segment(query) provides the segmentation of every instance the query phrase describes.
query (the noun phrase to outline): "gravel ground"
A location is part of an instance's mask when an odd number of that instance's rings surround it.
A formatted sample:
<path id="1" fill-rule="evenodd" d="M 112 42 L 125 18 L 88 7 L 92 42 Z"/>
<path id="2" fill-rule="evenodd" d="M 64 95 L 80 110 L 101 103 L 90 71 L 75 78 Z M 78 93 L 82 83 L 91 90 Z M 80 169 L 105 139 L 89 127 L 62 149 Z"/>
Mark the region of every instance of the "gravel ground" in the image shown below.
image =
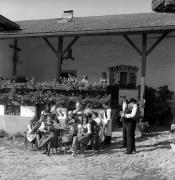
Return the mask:
<path id="1" fill-rule="evenodd" d="M 85 158 L 82 154 L 78 154 L 74 157 L 69 154 L 65 155 L 61 153 L 49 156 L 44 155 L 39 152 L 26 150 L 25 151 L 23 139 L 5 140 L 0 140 L 0 179 L 4 180 L 57 180 L 68 179 L 72 180 L 76 179 L 81 180 L 108 180 L 112 179 L 123 180 L 151 180 L 175 180 L 175 175 L 174 171 L 175 167 L 175 152 L 173 152 L 170 146 L 174 135 L 166 131 L 160 132 L 150 134 L 146 137 L 141 139 L 137 138 L 136 146 L 137 148 L 137 154 L 125 155 L 122 149 L 119 148 L 121 144 L 121 133 L 114 132 L 114 136 L 112 145 L 95 154 L 90 151 L 86 153 Z"/>

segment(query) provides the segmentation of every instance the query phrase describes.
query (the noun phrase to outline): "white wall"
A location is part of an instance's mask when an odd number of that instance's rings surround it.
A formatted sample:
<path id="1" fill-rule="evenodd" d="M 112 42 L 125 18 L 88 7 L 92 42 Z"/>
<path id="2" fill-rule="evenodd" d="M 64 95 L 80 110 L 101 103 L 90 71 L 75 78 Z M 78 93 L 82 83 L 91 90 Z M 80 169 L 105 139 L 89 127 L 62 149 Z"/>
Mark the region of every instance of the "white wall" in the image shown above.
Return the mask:
<path id="1" fill-rule="evenodd" d="M 80 79 L 84 74 L 87 74 L 91 83 L 99 80 L 100 74 L 104 71 L 108 71 L 108 67 L 122 64 L 138 66 L 140 70 L 141 58 L 135 51 L 126 41 L 122 36 L 102 36 L 100 37 L 81 37 L 76 43 L 73 48 L 73 56 L 75 57 L 75 61 L 68 60 L 64 61 L 63 65 L 63 69 L 77 69 L 78 78 Z M 37 80 L 43 81 L 44 80 L 50 80 L 56 78 L 57 62 L 56 57 L 49 47 L 45 43 L 41 38 L 36 39 L 27 39 L 19 40 L 19 47 L 22 48 L 22 52 L 19 53 L 19 60 L 23 63 L 18 66 L 18 76 L 35 76 Z M 175 65 L 175 46 L 174 39 L 167 38 L 162 41 L 151 54 L 147 57 L 147 84 L 151 86 L 156 87 L 167 84 L 173 90 L 175 90 L 175 71 L 174 73 Z M 13 54 L 12 50 L 8 46 L 11 41 L 0 40 L 0 73 L 7 75 L 10 77 L 12 76 L 12 60 Z M 134 36 L 135 42 L 136 44 L 141 45 L 140 40 L 142 36 Z M 156 39 L 149 39 L 149 47 Z M 56 46 L 57 39 L 51 39 L 52 43 Z M 139 71 L 137 76 L 140 76 L 140 71 Z M 139 84 L 139 77 L 138 82 Z"/>
<path id="2" fill-rule="evenodd" d="M 9 115 L 5 115 L 5 105 L 0 105 L 0 129 L 2 129 L 6 132 L 10 134 L 15 134 L 19 132 L 23 134 L 26 129 L 27 129 L 27 125 L 29 124 L 30 120 L 32 120 L 36 114 L 36 107 L 34 106 L 20 106 L 20 116 Z"/>

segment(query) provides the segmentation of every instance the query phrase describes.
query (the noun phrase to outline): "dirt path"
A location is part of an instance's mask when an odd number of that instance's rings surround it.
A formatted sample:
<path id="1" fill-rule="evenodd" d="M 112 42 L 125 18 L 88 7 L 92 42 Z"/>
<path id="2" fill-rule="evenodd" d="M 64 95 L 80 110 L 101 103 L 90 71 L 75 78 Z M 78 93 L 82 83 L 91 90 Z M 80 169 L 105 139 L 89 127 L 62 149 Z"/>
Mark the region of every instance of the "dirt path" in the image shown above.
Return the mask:
<path id="1" fill-rule="evenodd" d="M 121 144 L 121 140 L 119 137 L 111 146 L 100 152 L 94 155 L 89 151 L 85 157 L 81 154 L 73 157 L 69 154 L 64 155 L 62 154 L 53 155 L 49 157 L 38 152 L 30 151 L 26 151 L 24 148 L 24 144 L 22 140 L 1 140 L 0 147 L 0 179 L 3 180 L 40 180 L 57 180 L 68 179 L 72 180 L 76 179 L 83 180 L 108 180 L 112 179 L 123 180 L 127 180 L 131 179 L 138 180 L 150 180 L 148 179 L 157 180 L 175 180 L 175 175 L 174 171 L 175 167 L 175 154 L 172 150 L 169 144 L 172 142 L 173 135 L 166 131 L 159 134 L 153 134 L 141 140 L 137 140 L 137 153 L 132 155 L 125 155 L 119 147 Z"/>

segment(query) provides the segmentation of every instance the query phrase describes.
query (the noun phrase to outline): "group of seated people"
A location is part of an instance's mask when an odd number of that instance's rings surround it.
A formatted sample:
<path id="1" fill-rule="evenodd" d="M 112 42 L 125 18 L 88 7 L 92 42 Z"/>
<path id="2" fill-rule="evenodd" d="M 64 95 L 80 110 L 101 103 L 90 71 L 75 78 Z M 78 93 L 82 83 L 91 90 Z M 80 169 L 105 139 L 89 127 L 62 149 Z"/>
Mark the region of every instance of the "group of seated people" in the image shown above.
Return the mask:
<path id="1" fill-rule="evenodd" d="M 80 84 L 85 87 L 89 85 L 89 80 L 87 75 L 84 75 L 80 81 L 78 81 L 76 77 L 73 73 L 69 73 L 67 78 L 63 76 L 60 77 L 60 83 L 66 85 L 73 85 L 78 83 L 79 84 Z M 109 84 L 107 76 L 107 73 L 105 72 L 103 72 L 101 77 L 99 81 L 99 83 L 103 85 L 107 85 Z"/>
<path id="2" fill-rule="evenodd" d="M 75 75 L 71 73 L 69 73 L 67 78 L 63 76 L 60 77 L 60 83 L 64 85 L 73 85 L 77 84 L 77 83 L 82 85 L 83 86 L 88 86 L 89 85 L 88 76 L 87 75 L 83 76 L 82 80 L 78 82 L 78 81 Z"/>
<path id="3" fill-rule="evenodd" d="M 34 148 L 38 150 L 41 150 L 42 153 L 47 153 L 48 151 L 47 144 L 51 138 L 56 140 L 54 141 L 58 146 L 59 142 L 59 139 L 61 131 L 58 127 L 63 126 L 68 129 L 71 137 L 71 147 L 68 151 L 73 153 L 74 155 L 77 151 L 80 143 L 81 144 L 86 145 L 90 147 L 93 147 L 94 151 L 97 151 L 101 144 L 105 143 L 105 129 L 106 125 L 104 120 L 102 116 L 99 117 L 99 114 L 89 109 L 83 110 L 81 105 L 78 101 L 76 104 L 76 109 L 73 111 L 68 111 L 67 114 L 60 109 L 55 106 L 51 108 L 47 105 L 46 106 L 46 107 L 41 113 L 40 119 L 38 121 L 34 120 L 32 120 L 28 126 L 27 136 L 27 140 L 32 143 L 35 144 Z"/>

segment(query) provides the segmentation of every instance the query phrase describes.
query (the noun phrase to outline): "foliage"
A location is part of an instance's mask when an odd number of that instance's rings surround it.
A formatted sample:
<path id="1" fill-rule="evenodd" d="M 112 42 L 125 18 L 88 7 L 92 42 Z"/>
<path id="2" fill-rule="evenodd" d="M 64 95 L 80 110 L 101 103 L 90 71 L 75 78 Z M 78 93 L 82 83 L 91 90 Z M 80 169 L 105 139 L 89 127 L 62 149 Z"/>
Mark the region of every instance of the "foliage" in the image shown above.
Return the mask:
<path id="1" fill-rule="evenodd" d="M 150 123 L 158 123 L 163 124 L 170 123 L 167 121 L 171 121 L 172 115 L 171 110 L 168 104 L 167 100 L 168 100 L 172 99 L 173 93 L 172 91 L 168 90 L 168 86 L 162 86 L 157 89 L 154 89 L 150 87 L 146 87 L 145 96 L 146 100 L 145 109 L 145 119 Z"/>
<path id="2" fill-rule="evenodd" d="M 15 135 L 14 133 L 14 137 L 17 138 L 23 138 L 25 136 L 19 132 L 18 131 Z"/>
<path id="3" fill-rule="evenodd" d="M 167 86 L 163 86 L 159 87 L 157 91 L 158 95 L 158 96 L 162 101 L 171 100 L 173 95 L 175 94 L 167 88 L 169 87 L 166 85 Z"/>
<path id="4" fill-rule="evenodd" d="M 2 129 L 0 129 L 0 138 L 8 137 L 9 136 L 7 132 L 6 132 Z"/>
<path id="5" fill-rule="evenodd" d="M 75 83 L 63 84 L 60 83 L 55 80 L 51 81 L 37 82 L 33 79 L 30 80 L 26 82 L 20 83 L 15 83 L 15 81 L 7 80 L 1 80 L 0 87 L 1 91 L 3 89 L 19 89 L 17 90 L 24 89 L 30 89 L 45 90 L 43 89 L 52 90 L 53 89 L 58 90 L 56 89 L 63 90 L 95 90 L 102 91 L 106 90 L 107 86 L 103 84 L 98 83 L 90 84 L 85 86 L 80 82 Z"/>
<path id="6" fill-rule="evenodd" d="M 64 85 L 58 83 L 54 81 L 50 81 L 39 83 L 37 83 L 33 80 L 26 83 L 15 83 L 7 80 L 2 82 L 0 85 L 0 104 L 4 104 L 25 105 L 50 104 L 55 104 L 60 107 L 75 108 L 75 104 L 78 100 L 79 101 L 83 104 L 84 107 L 101 108 L 102 108 L 104 102 L 109 102 L 110 100 L 110 96 L 106 95 L 107 91 L 106 92 L 104 85 L 102 89 L 101 85 L 98 85 L 97 83 L 91 86 L 85 87 L 77 85 L 79 84 L 66 85 L 62 86 Z"/>
<path id="7" fill-rule="evenodd" d="M 146 135 L 149 127 L 149 123 L 144 121 L 141 121 L 137 123 L 137 127 L 140 132 L 141 132 L 141 136 L 142 136 Z"/>
<path id="8" fill-rule="evenodd" d="M 89 97 L 87 97 L 83 99 L 82 100 L 81 102 L 84 108 L 100 109 L 103 108 L 103 104 L 107 103 L 105 102 L 110 102 L 111 96 L 106 94 L 104 96 L 100 96 L 100 95 L 93 98 Z"/>

